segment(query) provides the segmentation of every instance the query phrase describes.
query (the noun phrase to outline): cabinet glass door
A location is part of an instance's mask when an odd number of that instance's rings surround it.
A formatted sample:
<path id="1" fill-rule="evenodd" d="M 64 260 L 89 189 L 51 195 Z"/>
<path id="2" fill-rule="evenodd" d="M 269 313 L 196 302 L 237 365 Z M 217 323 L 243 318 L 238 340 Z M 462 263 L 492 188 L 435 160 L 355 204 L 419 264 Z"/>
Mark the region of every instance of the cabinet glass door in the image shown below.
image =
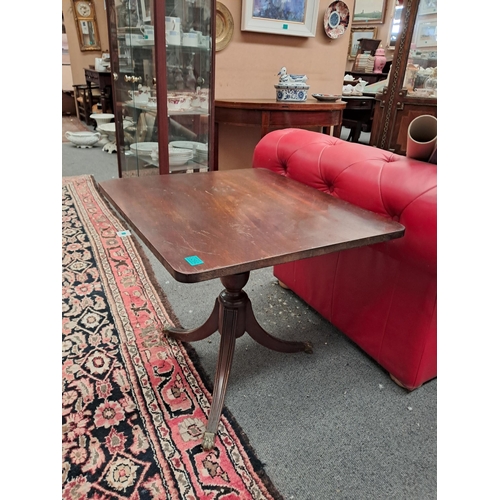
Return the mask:
<path id="1" fill-rule="evenodd" d="M 151 11 L 145 11 L 144 0 L 117 0 L 114 5 L 114 14 L 116 25 L 116 47 L 117 53 L 114 59 L 114 76 L 116 108 L 115 115 L 120 171 L 122 177 L 149 174 L 159 174 L 158 162 L 155 163 L 153 150 L 158 150 L 158 144 L 156 119 L 155 64 L 155 45 Z"/>
<path id="2" fill-rule="evenodd" d="M 211 169 L 213 144 L 212 90 L 214 57 L 212 52 L 213 10 L 215 4 L 214 0 L 107 0 L 111 58 L 114 82 L 116 133 L 121 177 L 142 175 L 205 171 Z"/>
<path id="3" fill-rule="evenodd" d="M 165 22 L 166 44 L 167 96 L 168 122 L 168 145 L 169 171 L 173 173 L 179 171 L 206 171 L 209 165 L 211 109 L 210 88 L 212 77 L 212 1 L 208 0 L 185 1 L 181 0 L 166 0 Z"/>
<path id="4" fill-rule="evenodd" d="M 408 56 L 403 89 L 407 89 L 409 97 L 426 98 L 437 98 L 437 2 L 433 0 L 422 0 L 419 5 Z"/>

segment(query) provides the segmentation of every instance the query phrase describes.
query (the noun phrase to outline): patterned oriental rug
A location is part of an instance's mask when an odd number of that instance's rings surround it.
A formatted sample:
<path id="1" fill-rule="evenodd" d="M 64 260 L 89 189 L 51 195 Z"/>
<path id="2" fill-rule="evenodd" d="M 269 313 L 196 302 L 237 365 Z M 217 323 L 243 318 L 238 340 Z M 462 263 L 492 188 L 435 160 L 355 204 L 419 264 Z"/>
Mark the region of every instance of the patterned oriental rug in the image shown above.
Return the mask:
<path id="1" fill-rule="evenodd" d="M 248 443 L 245 435 L 225 408 L 223 413 L 214 449 L 209 452 L 202 451 L 202 438 L 211 400 L 211 387 L 190 346 L 162 336 L 161 331 L 165 324 L 180 325 L 155 280 L 146 257 L 133 237 L 118 234 L 126 229 L 98 193 L 94 179 L 90 176 L 63 177 L 62 200 L 62 296 L 62 422 L 62 498 L 67 500 L 148 499 L 209 500 L 282 499 L 270 481 Z"/>

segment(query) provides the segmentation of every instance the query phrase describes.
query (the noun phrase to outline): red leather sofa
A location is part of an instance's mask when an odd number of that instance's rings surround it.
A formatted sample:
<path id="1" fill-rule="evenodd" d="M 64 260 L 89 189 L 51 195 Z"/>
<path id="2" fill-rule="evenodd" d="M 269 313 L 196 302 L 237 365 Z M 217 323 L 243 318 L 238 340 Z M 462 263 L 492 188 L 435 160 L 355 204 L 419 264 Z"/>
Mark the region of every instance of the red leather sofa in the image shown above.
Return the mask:
<path id="1" fill-rule="evenodd" d="M 388 242 L 275 266 L 274 275 L 283 283 L 351 339 L 386 370 L 397 383 L 411 391 L 437 376 L 437 166 L 369 146 L 349 142 L 317 132 L 295 129 L 285 129 L 271 132 L 262 138 L 254 150 L 253 168 L 266 168 L 364 208 L 400 222 L 406 227 L 405 237 Z"/>

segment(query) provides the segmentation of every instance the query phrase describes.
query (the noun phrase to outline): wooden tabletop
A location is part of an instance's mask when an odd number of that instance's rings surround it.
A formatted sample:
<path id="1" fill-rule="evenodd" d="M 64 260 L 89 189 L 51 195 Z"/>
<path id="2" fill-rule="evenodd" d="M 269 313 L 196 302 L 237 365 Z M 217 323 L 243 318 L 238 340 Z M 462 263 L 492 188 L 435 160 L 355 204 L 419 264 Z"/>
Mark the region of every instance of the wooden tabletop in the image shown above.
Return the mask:
<path id="1" fill-rule="evenodd" d="M 404 226 L 398 223 L 354 206 L 318 190 L 265 169 L 242 169 L 191 174 L 179 174 L 112 179 L 100 183 L 100 189 L 127 221 L 143 241 L 176 280 L 182 282 L 196 282 L 249 271 L 299 259 L 398 238 L 404 235 Z"/>

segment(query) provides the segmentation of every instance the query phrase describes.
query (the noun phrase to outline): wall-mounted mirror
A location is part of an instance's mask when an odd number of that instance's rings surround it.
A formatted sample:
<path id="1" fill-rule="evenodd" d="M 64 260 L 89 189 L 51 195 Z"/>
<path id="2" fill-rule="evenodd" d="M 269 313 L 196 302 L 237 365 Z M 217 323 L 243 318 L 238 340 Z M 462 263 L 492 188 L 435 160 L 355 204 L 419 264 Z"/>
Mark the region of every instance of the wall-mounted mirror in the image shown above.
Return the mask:
<path id="1" fill-rule="evenodd" d="M 394 5 L 394 10 L 388 35 L 387 46 L 388 49 L 394 49 L 395 47 L 397 38 L 401 28 L 401 17 L 403 9 L 403 0 L 395 0 Z"/>
<path id="2" fill-rule="evenodd" d="M 79 38 L 80 48 L 81 51 L 100 51 L 101 47 L 95 10 L 94 0 L 73 0 L 73 12 Z"/>

